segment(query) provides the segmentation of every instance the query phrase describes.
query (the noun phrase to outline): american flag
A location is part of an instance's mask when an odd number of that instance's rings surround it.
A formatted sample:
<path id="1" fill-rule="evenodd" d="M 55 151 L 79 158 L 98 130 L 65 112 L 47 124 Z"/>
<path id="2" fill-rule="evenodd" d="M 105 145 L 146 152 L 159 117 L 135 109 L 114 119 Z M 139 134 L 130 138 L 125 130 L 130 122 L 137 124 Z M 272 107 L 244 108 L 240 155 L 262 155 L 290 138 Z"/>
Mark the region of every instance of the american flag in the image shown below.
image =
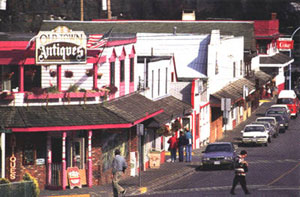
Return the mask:
<path id="1" fill-rule="evenodd" d="M 106 44 L 107 43 L 111 33 L 112 29 L 107 32 L 108 33 L 102 34 L 93 34 L 89 35 L 88 41 L 87 44 L 87 48 L 91 48 L 93 49 L 100 48 Z"/>

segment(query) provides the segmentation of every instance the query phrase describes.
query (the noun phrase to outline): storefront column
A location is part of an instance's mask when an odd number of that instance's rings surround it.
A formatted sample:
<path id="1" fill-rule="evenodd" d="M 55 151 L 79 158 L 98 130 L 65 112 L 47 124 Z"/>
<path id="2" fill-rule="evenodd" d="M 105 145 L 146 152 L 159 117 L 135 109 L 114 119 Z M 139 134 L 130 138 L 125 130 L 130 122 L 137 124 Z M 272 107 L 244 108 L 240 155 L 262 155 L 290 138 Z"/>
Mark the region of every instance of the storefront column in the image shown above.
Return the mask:
<path id="1" fill-rule="evenodd" d="M 5 178 L 5 151 L 6 153 L 5 148 L 5 137 L 6 137 L 5 133 L 2 132 L 1 135 L 1 154 L 2 152 L 1 157 L 1 162 L 2 160 L 1 165 L 1 178 Z"/>
<path id="2" fill-rule="evenodd" d="M 94 73 L 93 78 L 93 89 L 95 90 L 97 87 L 98 79 L 97 81 L 98 77 L 98 68 L 97 64 L 93 64 L 93 69 Z"/>
<path id="3" fill-rule="evenodd" d="M 57 65 L 57 87 L 59 92 L 61 92 L 61 76 L 62 78 L 61 71 L 61 65 Z"/>
<path id="4" fill-rule="evenodd" d="M 88 187 L 92 187 L 92 177 L 93 179 L 92 174 L 92 131 L 90 131 L 92 130 L 88 131 Z"/>
<path id="5" fill-rule="evenodd" d="M 65 131 L 63 132 L 62 141 L 62 189 L 65 190 L 66 190 L 67 183 L 67 179 L 66 164 L 66 142 L 67 132 Z"/>
<path id="6" fill-rule="evenodd" d="M 52 157 L 51 142 L 51 136 L 48 132 L 47 139 L 47 185 L 51 185 L 52 171 Z"/>
<path id="7" fill-rule="evenodd" d="M 19 85 L 19 92 L 24 92 L 24 64 L 20 64 L 22 65 L 19 65 L 19 80 L 20 78 Z"/>

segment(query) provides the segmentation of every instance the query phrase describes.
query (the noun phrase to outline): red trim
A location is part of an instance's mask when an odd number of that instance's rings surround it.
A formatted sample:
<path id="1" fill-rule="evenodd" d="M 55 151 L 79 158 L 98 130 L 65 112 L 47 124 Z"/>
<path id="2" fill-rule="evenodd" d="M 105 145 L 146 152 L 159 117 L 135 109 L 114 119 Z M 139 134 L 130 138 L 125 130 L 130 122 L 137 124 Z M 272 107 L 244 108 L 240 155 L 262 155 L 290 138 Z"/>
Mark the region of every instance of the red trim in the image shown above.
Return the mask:
<path id="1" fill-rule="evenodd" d="M 146 120 L 155 116 L 165 111 L 162 109 L 160 110 L 149 115 L 150 114 L 145 114 L 147 115 L 143 118 L 134 122 L 133 125 L 135 125 Z"/>
<path id="2" fill-rule="evenodd" d="M 192 83 L 191 98 L 191 103 L 193 110 L 195 106 L 195 102 L 194 104 L 195 100 L 194 102 L 195 98 L 195 93 L 194 95 L 195 91 L 195 80 L 193 80 Z"/>
<path id="3" fill-rule="evenodd" d="M 209 105 L 210 103 L 209 102 L 205 104 L 201 106 L 200 105 L 200 109 L 201 109 Z"/>
<path id="4" fill-rule="evenodd" d="M 94 71 L 93 80 L 93 89 L 95 90 L 98 86 L 98 75 L 97 77 L 98 73 L 98 68 L 97 64 L 93 64 L 93 73 Z"/>
<path id="5" fill-rule="evenodd" d="M 19 80 L 20 78 L 19 84 L 19 88 L 20 86 L 19 92 L 22 92 L 20 93 L 24 92 L 24 65 L 20 65 L 19 68 Z"/>
<path id="6" fill-rule="evenodd" d="M 37 132 L 46 131 L 44 132 L 51 131 L 62 131 L 81 130 L 86 130 L 93 129 L 91 130 L 98 129 L 104 129 L 123 128 L 129 128 L 133 126 L 131 123 L 125 123 L 123 124 L 113 124 L 95 125 L 89 125 L 71 126 L 62 126 L 44 127 L 40 127 L 22 128 L 11 128 L 12 130 L 12 132 Z"/>
<path id="7" fill-rule="evenodd" d="M 175 57 L 173 55 L 173 63 L 175 75 L 176 81 L 178 81 L 176 68 Z"/>
<path id="8" fill-rule="evenodd" d="M 106 46 L 108 47 L 115 46 L 123 45 L 128 44 L 136 43 L 137 38 L 136 40 L 136 38 L 131 38 L 133 39 L 121 40 L 111 41 L 107 42 Z"/>
<path id="9" fill-rule="evenodd" d="M 61 70 L 61 65 L 57 65 L 57 83 L 58 91 L 61 92 L 61 77 L 62 79 Z"/>

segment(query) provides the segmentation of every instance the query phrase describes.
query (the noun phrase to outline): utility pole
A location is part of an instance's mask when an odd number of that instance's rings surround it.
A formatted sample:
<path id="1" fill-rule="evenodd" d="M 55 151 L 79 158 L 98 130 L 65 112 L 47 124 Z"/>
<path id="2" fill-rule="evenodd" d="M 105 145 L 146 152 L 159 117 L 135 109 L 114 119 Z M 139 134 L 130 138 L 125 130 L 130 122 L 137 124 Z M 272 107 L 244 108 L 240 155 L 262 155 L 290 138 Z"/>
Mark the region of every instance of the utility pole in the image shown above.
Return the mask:
<path id="1" fill-rule="evenodd" d="M 83 0 L 81 0 L 80 5 L 81 10 L 80 8 L 81 17 L 81 21 L 85 20 L 84 19 L 84 13 L 83 4 Z"/>

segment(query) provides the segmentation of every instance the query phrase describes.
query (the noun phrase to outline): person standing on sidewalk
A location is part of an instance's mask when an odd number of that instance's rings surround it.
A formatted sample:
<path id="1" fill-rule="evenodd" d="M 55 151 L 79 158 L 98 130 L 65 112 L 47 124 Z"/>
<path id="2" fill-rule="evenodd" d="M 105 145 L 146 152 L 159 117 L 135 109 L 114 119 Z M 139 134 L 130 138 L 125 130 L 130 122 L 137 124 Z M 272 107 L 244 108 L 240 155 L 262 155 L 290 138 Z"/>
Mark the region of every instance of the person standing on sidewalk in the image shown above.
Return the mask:
<path id="1" fill-rule="evenodd" d="M 184 158 L 184 149 L 187 144 L 187 141 L 183 131 L 180 131 L 180 136 L 178 140 L 178 146 L 179 158 L 179 162 L 183 162 Z"/>
<path id="2" fill-rule="evenodd" d="M 126 167 L 127 169 L 127 165 L 126 161 L 123 156 L 120 155 L 120 151 L 121 150 L 117 149 L 115 151 L 115 158 L 113 159 L 112 166 L 112 182 L 114 197 L 118 197 L 119 195 L 120 194 L 125 195 L 126 191 L 123 187 L 119 185 L 119 181 L 121 180 L 123 173 L 125 173 Z"/>
<path id="3" fill-rule="evenodd" d="M 192 160 L 192 142 L 193 144 L 192 140 L 193 142 L 192 138 L 192 135 L 189 129 L 187 128 L 185 128 L 185 137 L 187 141 L 186 150 L 186 162 L 191 162 Z"/>
<path id="4" fill-rule="evenodd" d="M 171 162 L 175 162 L 176 161 L 177 145 L 177 139 L 174 133 L 172 133 L 172 137 L 168 140 L 169 146 L 169 150 L 171 153 Z"/>
<path id="5" fill-rule="evenodd" d="M 240 183 L 243 190 L 246 195 L 250 194 L 250 193 L 247 188 L 246 181 L 246 174 L 248 171 L 248 164 L 245 160 L 245 159 L 247 156 L 247 152 L 246 150 L 242 150 L 240 153 L 240 155 L 238 156 L 235 168 L 235 175 L 233 181 L 232 187 L 230 193 L 230 194 L 235 195 L 235 194 L 234 190 L 238 183 Z"/>

